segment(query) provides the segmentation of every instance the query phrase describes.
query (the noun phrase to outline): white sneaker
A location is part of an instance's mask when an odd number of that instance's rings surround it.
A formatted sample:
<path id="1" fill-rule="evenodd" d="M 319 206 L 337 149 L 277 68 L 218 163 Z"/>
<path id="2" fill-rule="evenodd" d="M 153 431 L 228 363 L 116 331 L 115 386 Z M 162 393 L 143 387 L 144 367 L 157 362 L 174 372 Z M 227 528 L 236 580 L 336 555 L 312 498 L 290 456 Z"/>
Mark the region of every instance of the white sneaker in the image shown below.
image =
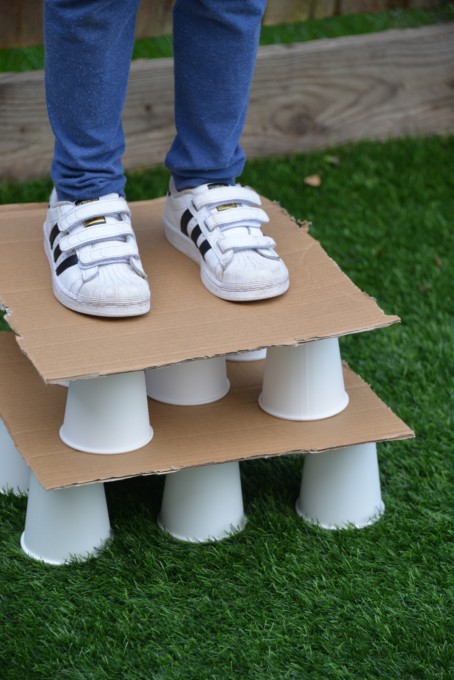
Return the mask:
<path id="1" fill-rule="evenodd" d="M 289 278 L 287 268 L 275 250 L 274 240 L 262 234 L 261 225 L 269 221 L 267 214 L 259 207 L 261 203 L 259 196 L 252 190 L 239 185 L 231 186 L 223 184 L 207 184 L 177 192 L 172 179 L 170 186 L 163 218 L 166 237 L 174 247 L 198 263 L 201 269 L 201 279 L 208 291 L 221 298 L 233 301 L 250 301 L 278 296 L 289 288 Z"/>
<path id="2" fill-rule="evenodd" d="M 150 292 L 146 276 L 141 263 L 135 236 L 130 221 L 130 211 L 125 199 L 113 193 L 96 199 L 74 203 L 58 200 L 55 189 L 51 195 L 47 216 L 44 226 L 44 248 L 51 266 L 53 291 L 57 299 L 65 306 L 75 311 L 96 316 L 125 317 L 144 314 L 150 310 Z"/>

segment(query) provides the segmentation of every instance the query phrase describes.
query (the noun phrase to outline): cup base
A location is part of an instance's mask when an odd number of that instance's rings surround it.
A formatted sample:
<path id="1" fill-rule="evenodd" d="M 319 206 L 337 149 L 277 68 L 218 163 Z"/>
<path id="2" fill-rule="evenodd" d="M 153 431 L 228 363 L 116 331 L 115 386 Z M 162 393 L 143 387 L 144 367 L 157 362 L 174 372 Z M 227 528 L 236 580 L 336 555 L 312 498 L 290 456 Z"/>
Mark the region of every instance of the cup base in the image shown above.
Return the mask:
<path id="1" fill-rule="evenodd" d="M 338 525 L 334 524 L 327 524 L 318 522 L 315 518 L 307 516 L 299 507 L 300 498 L 296 502 L 295 507 L 297 514 L 306 522 L 310 524 L 326 530 L 341 530 L 351 528 L 361 529 L 372 525 L 379 521 L 385 510 L 385 506 L 382 501 L 375 509 L 375 512 L 365 520 L 356 522 L 344 522 Z"/>
<path id="2" fill-rule="evenodd" d="M 287 420 L 296 421 L 309 421 L 326 419 L 337 415 L 346 409 L 349 403 L 349 396 L 345 391 L 343 400 L 333 409 L 320 413 L 320 412 L 308 415 L 300 415 L 288 414 L 274 410 L 276 409 L 269 409 L 262 401 L 262 395 L 259 396 L 258 403 L 261 409 L 265 412 L 274 417 Z"/>
<path id="3" fill-rule="evenodd" d="M 183 542 L 205 544 L 220 541 L 235 535 L 243 531 L 248 521 L 245 515 L 238 524 L 231 525 L 230 529 L 225 529 L 216 536 L 200 538 L 181 535 L 168 529 L 161 521 L 161 515 L 158 515 L 157 519 L 157 523 L 160 529 L 174 538 Z"/>
<path id="4" fill-rule="evenodd" d="M 88 448 L 74 441 L 65 435 L 64 425 L 62 425 L 59 432 L 60 438 L 63 442 L 65 444 L 73 449 L 86 453 L 97 454 L 120 454 L 132 452 L 143 447 L 150 442 L 153 437 L 153 430 L 151 426 L 148 433 L 144 439 L 131 445 L 126 448 L 124 447 L 107 449 L 103 448 L 93 447 Z"/>

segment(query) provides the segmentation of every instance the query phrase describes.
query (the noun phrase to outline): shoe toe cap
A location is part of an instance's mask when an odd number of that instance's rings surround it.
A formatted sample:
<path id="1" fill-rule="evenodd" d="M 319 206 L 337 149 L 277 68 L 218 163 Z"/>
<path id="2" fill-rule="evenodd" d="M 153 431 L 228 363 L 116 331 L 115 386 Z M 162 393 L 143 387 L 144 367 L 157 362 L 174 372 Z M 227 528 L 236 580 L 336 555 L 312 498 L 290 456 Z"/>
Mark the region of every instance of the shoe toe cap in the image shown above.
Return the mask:
<path id="1" fill-rule="evenodd" d="M 246 253 L 238 252 L 227 267 L 220 274 L 224 284 L 237 286 L 242 284 L 253 287 L 255 286 L 259 288 L 264 287 L 273 286 L 288 279 L 288 271 L 283 261 L 277 258 L 270 258 L 263 256 L 258 253 Z"/>
<path id="2" fill-rule="evenodd" d="M 142 303 L 149 301 L 150 297 L 150 289 L 147 281 L 136 273 L 132 269 L 129 265 L 125 264 L 120 265 L 116 264 L 114 273 L 112 270 L 112 266 L 100 268 L 98 276 L 95 279 L 84 284 L 79 291 L 78 298 L 80 301 L 89 299 L 95 301 L 99 304 L 118 305 L 122 305 Z"/>

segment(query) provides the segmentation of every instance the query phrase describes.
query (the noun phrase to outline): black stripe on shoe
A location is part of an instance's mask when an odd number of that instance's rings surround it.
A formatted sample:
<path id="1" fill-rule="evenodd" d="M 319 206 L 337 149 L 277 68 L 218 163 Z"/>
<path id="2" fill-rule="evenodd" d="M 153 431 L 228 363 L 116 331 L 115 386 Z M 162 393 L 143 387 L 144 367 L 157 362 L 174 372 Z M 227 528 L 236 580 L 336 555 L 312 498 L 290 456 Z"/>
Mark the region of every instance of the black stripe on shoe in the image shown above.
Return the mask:
<path id="1" fill-rule="evenodd" d="M 191 240 L 193 241 L 196 246 L 197 246 L 197 241 L 200 236 L 202 233 L 202 232 L 198 224 L 197 224 L 192 231 L 190 235 Z"/>
<path id="2" fill-rule="evenodd" d="M 202 256 L 205 257 L 206 252 L 208 252 L 212 247 L 207 240 L 204 240 L 199 247 L 199 250 Z"/>
<path id="3" fill-rule="evenodd" d="M 182 232 L 185 236 L 190 237 L 198 249 L 203 257 L 212 247 L 209 242 L 205 240 L 197 247 L 197 242 L 199 238 L 202 234 L 202 231 L 197 223 L 192 230 L 190 235 L 187 228 L 189 223 L 194 216 L 192 214 L 188 208 L 183 214 L 181 219 L 180 226 Z"/>
<path id="4" fill-rule="evenodd" d="M 61 262 L 59 266 L 56 269 L 56 273 L 58 277 L 61 274 L 67 269 L 72 266 L 78 264 L 78 259 L 77 255 L 73 254 L 75 255 L 70 256 Z"/>
<path id="5" fill-rule="evenodd" d="M 56 239 L 60 232 L 59 231 L 58 224 L 55 224 L 51 231 L 49 235 L 49 239 L 51 248 L 53 248 L 53 245 Z"/>
<path id="6" fill-rule="evenodd" d="M 187 209 L 183 214 L 181 218 L 180 225 L 181 230 L 184 235 L 188 237 L 188 233 L 187 228 L 189 223 L 193 216 L 189 209 Z"/>
<path id="7" fill-rule="evenodd" d="M 58 259 L 62 253 L 62 252 L 58 244 L 57 244 L 53 253 L 54 261 L 55 262 L 57 262 Z"/>

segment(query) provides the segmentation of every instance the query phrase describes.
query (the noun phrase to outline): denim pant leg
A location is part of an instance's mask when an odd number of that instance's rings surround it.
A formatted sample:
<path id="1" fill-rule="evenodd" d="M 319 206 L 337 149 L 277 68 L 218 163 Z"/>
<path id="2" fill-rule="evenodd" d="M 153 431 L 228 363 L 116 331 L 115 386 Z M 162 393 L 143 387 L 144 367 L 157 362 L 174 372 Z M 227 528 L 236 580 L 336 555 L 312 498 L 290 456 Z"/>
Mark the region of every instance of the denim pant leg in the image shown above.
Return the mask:
<path id="1" fill-rule="evenodd" d="M 45 62 L 46 95 L 49 117 L 56 140 L 51 174 L 60 200 L 74 200 L 94 198 L 113 192 L 123 195 L 125 182 L 121 160 L 124 149 L 124 139 L 121 118 L 125 98 L 134 38 L 135 21 L 139 0 L 46 0 L 44 17 L 46 54 Z"/>
<path id="2" fill-rule="evenodd" d="M 255 65 L 261 21 L 266 5 L 266 0 L 176 0 L 174 12 L 175 102 L 175 114 L 177 135 L 166 158 L 166 164 L 174 176 L 177 188 L 215 181 L 232 184 L 243 170 L 245 157 L 239 142 L 247 111 L 251 81 Z"/>
<path id="3" fill-rule="evenodd" d="M 121 117 L 126 93 L 138 0 L 45 0 L 46 94 L 49 117 L 56 139 L 52 175 L 59 199 L 72 201 L 97 197 L 110 192 L 124 193 L 125 180 L 121 163 L 124 145 Z M 175 114 L 177 134 L 165 162 L 175 178 L 178 188 L 214 181 L 233 183 L 244 167 L 244 155 L 239 142 L 245 119 L 262 17 L 267 0 L 177 0 L 174 13 L 175 79 Z"/>

